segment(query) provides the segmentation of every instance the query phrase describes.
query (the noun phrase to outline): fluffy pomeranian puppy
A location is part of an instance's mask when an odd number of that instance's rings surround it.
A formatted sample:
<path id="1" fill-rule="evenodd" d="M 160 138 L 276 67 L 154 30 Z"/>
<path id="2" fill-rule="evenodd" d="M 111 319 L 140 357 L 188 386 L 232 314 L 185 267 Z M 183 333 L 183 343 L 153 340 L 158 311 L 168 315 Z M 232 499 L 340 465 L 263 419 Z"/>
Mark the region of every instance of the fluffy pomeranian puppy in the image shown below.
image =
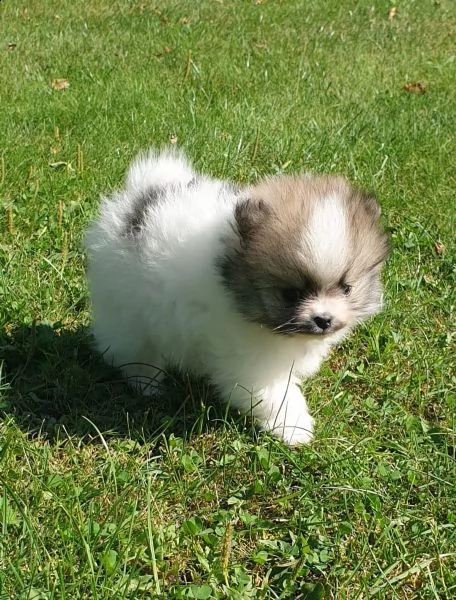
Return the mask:
<path id="1" fill-rule="evenodd" d="M 128 381 L 150 396 L 156 392 L 167 366 L 209 377 L 227 403 L 253 416 L 260 428 L 270 431 L 290 445 L 306 443 L 312 438 L 313 421 L 300 388 L 300 380 L 315 373 L 332 346 L 340 341 L 356 324 L 378 311 L 381 301 L 380 271 L 387 254 L 387 239 L 379 224 L 380 208 L 374 197 L 353 189 L 343 177 L 308 175 L 270 177 L 251 187 L 242 187 L 197 173 L 182 153 L 168 150 L 158 153 L 151 151 L 136 158 L 128 173 L 124 189 L 102 200 L 100 215 L 87 231 L 88 278 L 94 313 L 93 331 L 98 348 L 108 362 L 121 368 Z"/>

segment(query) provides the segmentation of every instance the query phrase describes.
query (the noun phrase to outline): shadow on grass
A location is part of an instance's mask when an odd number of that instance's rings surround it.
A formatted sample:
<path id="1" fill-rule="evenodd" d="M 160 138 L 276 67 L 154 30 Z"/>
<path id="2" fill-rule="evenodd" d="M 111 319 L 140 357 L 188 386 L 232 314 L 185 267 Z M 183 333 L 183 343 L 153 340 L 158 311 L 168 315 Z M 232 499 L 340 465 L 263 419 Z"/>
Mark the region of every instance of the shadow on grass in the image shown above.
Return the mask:
<path id="1" fill-rule="evenodd" d="M 22 327 L 0 338 L 0 357 L 3 361 L 3 384 L 7 385 L 0 400 L 0 413 L 13 415 L 17 423 L 26 431 L 33 433 L 39 431 L 50 438 L 75 435 L 89 440 L 98 437 L 97 428 L 104 436 L 112 434 L 129 437 L 138 441 L 149 441 L 163 432 L 183 436 L 206 429 L 208 416 L 223 418 L 223 408 L 213 402 L 213 396 L 208 385 L 200 381 L 188 381 L 183 377 L 170 374 L 162 394 L 152 399 L 141 396 L 128 387 L 119 372 L 105 364 L 92 347 L 91 338 L 87 328 L 81 328 L 73 331 L 62 329 L 55 325 L 37 323 Z"/>

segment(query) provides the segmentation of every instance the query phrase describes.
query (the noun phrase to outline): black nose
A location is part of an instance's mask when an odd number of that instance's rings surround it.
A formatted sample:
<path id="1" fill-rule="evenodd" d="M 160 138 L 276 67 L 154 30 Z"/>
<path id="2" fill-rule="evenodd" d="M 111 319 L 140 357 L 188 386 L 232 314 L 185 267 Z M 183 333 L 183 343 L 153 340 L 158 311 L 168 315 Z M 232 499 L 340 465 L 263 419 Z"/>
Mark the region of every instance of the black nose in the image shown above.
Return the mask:
<path id="1" fill-rule="evenodd" d="M 331 327 L 332 321 L 332 317 L 328 314 L 324 313 L 316 316 L 313 319 L 318 328 L 319 328 L 324 331 Z"/>

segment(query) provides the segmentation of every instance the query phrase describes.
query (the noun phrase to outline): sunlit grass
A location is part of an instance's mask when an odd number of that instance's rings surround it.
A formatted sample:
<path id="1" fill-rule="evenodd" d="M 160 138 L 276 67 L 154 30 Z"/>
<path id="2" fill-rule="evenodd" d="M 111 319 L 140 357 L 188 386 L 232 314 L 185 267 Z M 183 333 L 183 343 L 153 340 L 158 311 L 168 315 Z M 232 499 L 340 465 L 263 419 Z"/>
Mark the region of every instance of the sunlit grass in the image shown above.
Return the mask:
<path id="1" fill-rule="evenodd" d="M 451 0 L 424 2 L 403 0 L 391 14 L 391 4 L 378 0 L 367 2 L 241 1 L 161 2 L 84 0 L 80 2 L 0 2 L 0 140 L 0 262 L 1 371 L 0 394 L 0 597 L 19 599 L 224 598 L 449 599 L 456 595 L 455 393 L 455 232 L 456 78 L 454 49 L 456 8 Z M 162 402 L 153 404 L 137 396 L 92 350 L 87 328 L 90 320 L 81 243 L 82 232 L 96 210 L 99 194 L 117 187 L 131 158 L 141 147 L 166 145 L 176 138 L 202 170 L 246 182 L 277 171 L 341 172 L 379 196 L 393 248 L 385 273 L 385 310 L 330 356 L 317 377 L 303 384 L 318 425 L 313 445 L 292 451 L 219 405 L 205 382 L 171 373 Z M 67 89 L 54 89 L 56 79 L 68 80 Z M 422 83 L 406 91 L 404 84 Z"/>

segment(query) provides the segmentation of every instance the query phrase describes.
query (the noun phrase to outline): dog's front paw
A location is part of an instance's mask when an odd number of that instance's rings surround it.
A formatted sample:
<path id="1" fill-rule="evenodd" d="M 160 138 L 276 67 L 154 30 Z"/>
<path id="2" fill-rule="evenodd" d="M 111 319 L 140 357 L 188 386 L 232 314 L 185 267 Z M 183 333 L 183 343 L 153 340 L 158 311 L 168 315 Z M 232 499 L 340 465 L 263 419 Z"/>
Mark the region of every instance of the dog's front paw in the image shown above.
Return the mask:
<path id="1" fill-rule="evenodd" d="M 314 420 L 309 413 L 305 412 L 293 419 L 288 418 L 282 423 L 275 423 L 270 429 L 271 433 L 282 440 L 287 444 L 291 446 L 295 446 L 308 443 L 312 440 Z"/>
<path id="2" fill-rule="evenodd" d="M 293 385 L 288 388 L 285 399 L 282 397 L 280 402 L 274 402 L 271 412 L 266 420 L 262 424 L 262 428 L 269 431 L 277 437 L 282 439 L 287 444 L 292 446 L 305 444 L 311 441 L 313 434 L 314 421 L 309 413 L 305 399 L 297 386 Z"/>

